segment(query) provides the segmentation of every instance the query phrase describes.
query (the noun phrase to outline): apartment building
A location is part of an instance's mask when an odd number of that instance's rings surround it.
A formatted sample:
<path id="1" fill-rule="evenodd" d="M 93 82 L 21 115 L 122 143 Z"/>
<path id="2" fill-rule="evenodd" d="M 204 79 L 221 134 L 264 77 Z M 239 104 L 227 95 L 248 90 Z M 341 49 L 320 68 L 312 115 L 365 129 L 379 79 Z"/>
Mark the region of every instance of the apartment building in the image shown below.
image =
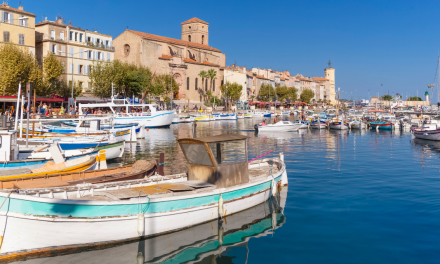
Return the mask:
<path id="1" fill-rule="evenodd" d="M 0 44 L 7 43 L 11 43 L 16 44 L 20 46 L 25 50 L 35 54 L 35 15 L 31 13 L 24 11 L 23 6 L 19 5 L 18 9 L 10 7 L 5 1 L 0 6 Z"/>
<path id="2" fill-rule="evenodd" d="M 70 22 L 66 25 L 61 17 L 54 21 L 49 21 L 46 19 L 35 26 L 36 44 L 36 56 L 40 63 L 43 64 L 45 56 L 50 52 L 56 55 L 63 65 L 64 73 L 60 79 L 70 82 L 77 82 L 84 92 L 90 92 L 92 88 L 89 76 L 90 70 L 94 62 L 103 61 L 110 61 L 114 60 L 114 53 L 115 49 L 112 45 L 113 40 L 111 35 L 102 34 L 95 31 L 91 31 L 77 27 L 73 27 Z"/>

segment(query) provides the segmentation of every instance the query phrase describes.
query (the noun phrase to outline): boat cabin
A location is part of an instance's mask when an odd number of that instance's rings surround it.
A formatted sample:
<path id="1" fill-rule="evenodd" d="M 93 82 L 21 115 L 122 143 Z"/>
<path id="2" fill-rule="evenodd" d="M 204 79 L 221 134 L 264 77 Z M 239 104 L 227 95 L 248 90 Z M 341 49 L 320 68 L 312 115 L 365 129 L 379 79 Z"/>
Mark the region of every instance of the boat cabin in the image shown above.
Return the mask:
<path id="1" fill-rule="evenodd" d="M 178 139 L 179 144 L 183 152 L 188 164 L 188 180 L 195 180 L 207 182 L 216 185 L 217 188 L 225 188 L 249 182 L 248 159 L 246 136 L 234 134 L 194 138 L 188 138 Z"/>
<path id="2" fill-rule="evenodd" d="M 0 130 L 0 161 L 3 162 L 13 161 L 18 159 L 19 150 L 17 142 L 17 137 L 18 131 L 16 130 Z"/>

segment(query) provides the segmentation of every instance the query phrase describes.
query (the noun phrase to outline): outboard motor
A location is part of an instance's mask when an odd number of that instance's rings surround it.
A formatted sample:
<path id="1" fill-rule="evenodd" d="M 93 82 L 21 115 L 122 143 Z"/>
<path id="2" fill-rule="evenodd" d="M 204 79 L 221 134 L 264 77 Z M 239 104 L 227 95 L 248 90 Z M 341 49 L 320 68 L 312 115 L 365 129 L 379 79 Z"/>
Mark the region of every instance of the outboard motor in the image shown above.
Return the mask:
<path id="1" fill-rule="evenodd" d="M 258 124 L 255 124 L 254 127 L 257 132 L 258 130 Z"/>

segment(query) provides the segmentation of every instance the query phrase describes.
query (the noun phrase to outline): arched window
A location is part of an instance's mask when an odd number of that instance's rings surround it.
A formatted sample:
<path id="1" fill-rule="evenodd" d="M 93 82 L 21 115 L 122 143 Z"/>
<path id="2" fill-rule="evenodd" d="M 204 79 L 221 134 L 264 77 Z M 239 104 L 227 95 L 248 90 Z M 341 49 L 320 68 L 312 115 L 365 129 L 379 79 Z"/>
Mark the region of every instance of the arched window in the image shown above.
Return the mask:
<path id="1" fill-rule="evenodd" d="M 204 35 L 202 35 L 202 40 L 201 44 L 204 44 Z"/>
<path id="2" fill-rule="evenodd" d="M 188 41 L 191 42 L 191 35 L 188 36 Z"/>

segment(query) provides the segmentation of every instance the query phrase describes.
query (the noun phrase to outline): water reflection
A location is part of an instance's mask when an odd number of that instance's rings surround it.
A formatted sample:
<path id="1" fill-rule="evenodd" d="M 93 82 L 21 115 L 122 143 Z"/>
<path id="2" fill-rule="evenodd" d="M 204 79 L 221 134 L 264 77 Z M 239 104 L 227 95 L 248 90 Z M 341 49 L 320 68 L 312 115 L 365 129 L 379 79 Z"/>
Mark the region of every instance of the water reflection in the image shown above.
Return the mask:
<path id="1" fill-rule="evenodd" d="M 112 247 L 95 249 L 88 251 L 45 258 L 32 259 L 18 263 L 30 264 L 51 263 L 116 263 L 120 264 L 127 263 L 228 263 L 229 259 L 239 256 L 247 260 L 253 249 L 248 244 L 249 240 L 269 235 L 274 236 L 277 229 L 285 223 L 286 219 L 283 212 L 287 197 L 287 186 L 279 194 L 268 201 L 244 211 L 227 217 L 222 221 L 216 220 L 184 230 L 132 243 L 127 243 Z M 234 257 L 228 254 L 233 251 Z"/>

